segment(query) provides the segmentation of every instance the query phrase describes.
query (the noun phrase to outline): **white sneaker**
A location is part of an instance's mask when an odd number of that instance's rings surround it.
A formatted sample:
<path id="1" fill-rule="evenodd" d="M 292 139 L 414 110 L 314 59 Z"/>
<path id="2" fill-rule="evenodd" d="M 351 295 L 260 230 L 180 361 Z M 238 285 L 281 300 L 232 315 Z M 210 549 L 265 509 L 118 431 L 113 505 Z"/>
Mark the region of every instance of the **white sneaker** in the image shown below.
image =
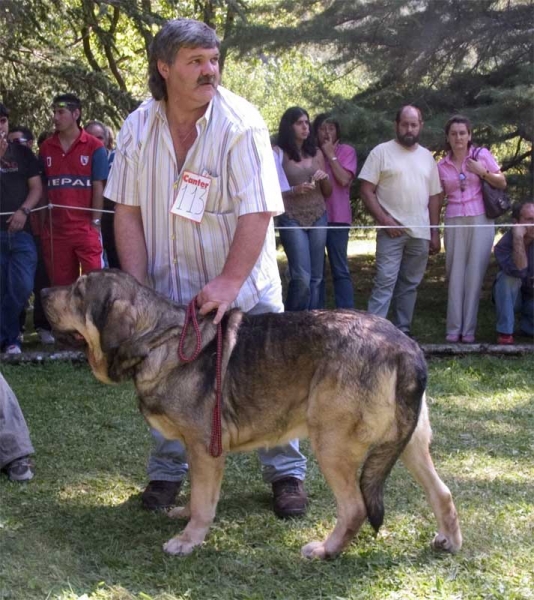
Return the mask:
<path id="1" fill-rule="evenodd" d="M 51 332 L 48 330 L 40 328 L 36 329 L 38 336 L 41 343 L 45 345 L 50 345 L 55 343 L 55 339 Z"/>
<path id="2" fill-rule="evenodd" d="M 19 346 L 15 344 L 8 346 L 6 350 L 5 351 L 6 354 L 21 354 L 21 350 Z"/>

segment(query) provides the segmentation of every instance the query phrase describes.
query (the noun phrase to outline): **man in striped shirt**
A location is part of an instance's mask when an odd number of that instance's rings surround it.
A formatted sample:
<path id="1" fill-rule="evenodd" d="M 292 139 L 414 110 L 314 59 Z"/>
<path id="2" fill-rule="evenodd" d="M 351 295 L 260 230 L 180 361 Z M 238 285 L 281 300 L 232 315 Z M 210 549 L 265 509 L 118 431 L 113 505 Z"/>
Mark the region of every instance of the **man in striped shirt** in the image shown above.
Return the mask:
<path id="1" fill-rule="evenodd" d="M 276 260 L 273 217 L 284 210 L 267 128 L 258 111 L 246 101 L 219 86 L 219 41 L 213 30 L 203 23 L 188 19 L 176 19 L 165 24 L 154 39 L 149 60 L 149 85 L 153 98 L 145 102 L 127 118 L 118 136 L 115 159 L 104 195 L 117 203 L 115 214 L 115 238 L 122 269 L 180 304 L 187 304 L 196 296 L 201 315 L 216 311 L 215 323 L 219 322 L 227 309 L 236 306 L 252 314 L 282 311 L 281 284 Z M 299 451 L 297 439 L 286 446 L 259 451 L 264 480 L 272 484 L 275 513 L 282 518 L 304 515 L 308 498 L 302 486 L 307 460 Z M 148 464 L 149 485 L 142 495 L 143 507 L 153 510 L 173 505 L 187 470 L 183 446 L 179 442 L 166 440 L 154 429 L 155 447 Z"/>

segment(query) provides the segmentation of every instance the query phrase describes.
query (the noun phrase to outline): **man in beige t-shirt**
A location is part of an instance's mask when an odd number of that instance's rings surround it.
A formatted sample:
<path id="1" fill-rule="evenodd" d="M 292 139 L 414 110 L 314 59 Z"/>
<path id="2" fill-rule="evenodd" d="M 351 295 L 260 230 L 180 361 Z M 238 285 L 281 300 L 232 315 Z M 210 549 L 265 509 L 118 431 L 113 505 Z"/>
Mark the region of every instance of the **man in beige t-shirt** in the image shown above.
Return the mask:
<path id="1" fill-rule="evenodd" d="M 417 143 L 423 126 L 421 111 L 412 106 L 403 106 L 397 114 L 395 125 L 396 139 L 376 146 L 369 155 L 360 173 L 362 199 L 378 225 L 385 229 L 378 229 L 376 247 L 376 273 L 373 290 L 368 305 L 368 311 L 385 318 L 392 304 L 392 322 L 402 331 L 409 334 L 416 300 L 417 288 L 423 277 L 429 253 L 439 253 L 440 241 L 438 229 L 430 229 L 429 225 L 438 225 L 439 221 L 441 188 L 437 166 L 430 152 Z"/>

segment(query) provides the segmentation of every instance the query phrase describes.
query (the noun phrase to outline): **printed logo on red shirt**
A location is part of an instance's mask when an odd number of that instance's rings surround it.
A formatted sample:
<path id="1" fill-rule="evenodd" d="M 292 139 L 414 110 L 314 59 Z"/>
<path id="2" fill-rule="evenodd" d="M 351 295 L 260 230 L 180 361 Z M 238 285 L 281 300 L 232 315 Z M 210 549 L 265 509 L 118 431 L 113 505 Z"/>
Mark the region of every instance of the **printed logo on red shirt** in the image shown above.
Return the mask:
<path id="1" fill-rule="evenodd" d="M 89 162 L 89 156 L 83 155 L 80 156 L 80 161 L 83 166 L 86 166 Z"/>

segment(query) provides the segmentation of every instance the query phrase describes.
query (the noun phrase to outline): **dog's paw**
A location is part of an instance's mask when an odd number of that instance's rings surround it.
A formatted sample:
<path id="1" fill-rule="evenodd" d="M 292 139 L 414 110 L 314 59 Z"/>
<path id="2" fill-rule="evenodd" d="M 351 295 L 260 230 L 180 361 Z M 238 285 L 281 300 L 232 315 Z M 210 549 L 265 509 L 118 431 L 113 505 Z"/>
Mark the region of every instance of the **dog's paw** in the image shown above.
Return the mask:
<path id="1" fill-rule="evenodd" d="M 323 560 L 327 559 L 326 550 L 323 542 L 315 541 L 309 543 L 302 547 L 301 553 L 304 558 L 311 559 L 318 559 Z"/>
<path id="2" fill-rule="evenodd" d="M 431 547 L 436 551 L 448 552 L 452 554 L 456 553 L 460 550 L 461 546 L 461 539 L 458 541 L 454 540 L 450 537 L 447 536 L 442 533 L 438 533 L 434 538 L 431 543 Z"/>
<path id="3" fill-rule="evenodd" d="M 176 535 L 163 545 L 163 550 L 167 553 L 171 555 L 180 556 L 185 556 L 191 554 L 194 549 L 198 544 L 193 543 L 190 539 L 185 538 L 180 535 Z"/>
<path id="4" fill-rule="evenodd" d="M 189 503 L 182 507 L 176 507 L 169 509 L 166 513 L 169 518 L 176 519 L 189 519 L 191 515 Z"/>

